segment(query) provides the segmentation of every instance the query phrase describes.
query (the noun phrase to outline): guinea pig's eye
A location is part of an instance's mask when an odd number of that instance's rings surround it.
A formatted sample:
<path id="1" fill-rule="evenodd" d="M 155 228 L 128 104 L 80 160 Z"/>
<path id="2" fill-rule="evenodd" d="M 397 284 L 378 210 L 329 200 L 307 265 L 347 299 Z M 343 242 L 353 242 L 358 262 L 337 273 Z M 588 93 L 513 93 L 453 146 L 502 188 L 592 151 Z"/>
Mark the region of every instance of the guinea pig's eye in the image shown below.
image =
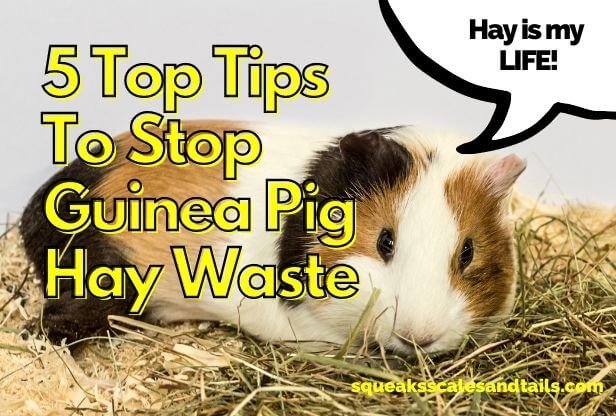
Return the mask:
<path id="1" fill-rule="evenodd" d="M 462 249 L 460 253 L 459 260 L 460 267 L 462 271 L 472 262 L 474 254 L 473 239 L 467 238 L 464 242 Z"/>
<path id="2" fill-rule="evenodd" d="M 377 243 L 377 249 L 382 258 L 387 261 L 392 257 L 394 252 L 395 244 L 393 236 L 392 231 L 388 229 L 383 229 L 380 234 Z"/>

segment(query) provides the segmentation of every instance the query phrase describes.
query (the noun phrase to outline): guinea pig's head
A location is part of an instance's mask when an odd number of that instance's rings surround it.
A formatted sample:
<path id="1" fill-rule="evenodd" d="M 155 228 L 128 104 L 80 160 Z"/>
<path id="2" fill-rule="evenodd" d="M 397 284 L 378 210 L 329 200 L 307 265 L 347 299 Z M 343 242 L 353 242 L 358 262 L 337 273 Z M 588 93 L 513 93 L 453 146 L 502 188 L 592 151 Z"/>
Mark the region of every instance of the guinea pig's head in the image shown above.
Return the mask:
<path id="1" fill-rule="evenodd" d="M 297 240 L 287 248 L 297 253 L 318 252 L 324 265 L 347 264 L 359 272 L 358 294 L 351 299 L 304 300 L 302 305 L 328 332 L 335 331 L 344 339 L 354 327 L 376 289 L 380 291 L 366 321 L 368 340 L 398 353 L 414 353 L 416 346 L 427 352 L 456 348 L 467 335 L 480 339 L 491 333 L 496 321 L 504 319 L 511 310 L 515 291 L 516 263 L 513 247 L 513 226 L 509 216 L 509 209 L 512 185 L 525 168 L 525 162 L 516 156 L 464 155 L 458 153 L 455 146 L 462 142 L 450 136 L 420 133 L 409 126 L 350 134 L 341 138 L 338 143 L 318 155 L 307 172 L 317 181 L 324 196 L 353 197 L 356 202 L 356 235 L 354 243 L 344 250 L 332 250 L 308 238 Z M 293 228 L 292 220 L 285 232 Z"/>

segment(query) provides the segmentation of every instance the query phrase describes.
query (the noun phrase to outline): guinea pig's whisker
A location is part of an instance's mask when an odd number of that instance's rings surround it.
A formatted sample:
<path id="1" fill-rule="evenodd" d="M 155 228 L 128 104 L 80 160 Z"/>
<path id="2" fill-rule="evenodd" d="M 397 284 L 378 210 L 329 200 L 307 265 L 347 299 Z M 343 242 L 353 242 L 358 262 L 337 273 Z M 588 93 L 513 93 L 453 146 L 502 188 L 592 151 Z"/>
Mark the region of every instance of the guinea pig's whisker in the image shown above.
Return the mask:
<path id="1" fill-rule="evenodd" d="M 374 286 L 372 278 L 372 274 L 370 273 L 368 273 L 368 277 L 372 291 L 373 293 L 375 289 Z"/>
<path id="2" fill-rule="evenodd" d="M 396 295 L 395 298 L 394 315 L 392 327 L 392 332 L 393 334 L 394 329 L 396 326 L 397 319 L 398 315 L 399 297 L 400 296 Z"/>
<path id="3" fill-rule="evenodd" d="M 364 328 L 363 332 L 364 334 L 364 339 L 362 349 L 370 348 L 371 346 L 374 347 L 374 343 L 377 342 L 382 326 L 377 324 L 378 320 L 383 316 L 389 307 L 386 307 L 379 313 L 373 316 Z"/>
<path id="4" fill-rule="evenodd" d="M 378 321 L 389 308 L 390 307 L 386 307 L 379 313 L 372 318 L 370 320 L 368 324 L 366 325 L 365 330 L 366 333 L 373 333 L 378 332 L 378 330 L 382 327 L 377 327 L 376 331 L 373 330 Z"/>

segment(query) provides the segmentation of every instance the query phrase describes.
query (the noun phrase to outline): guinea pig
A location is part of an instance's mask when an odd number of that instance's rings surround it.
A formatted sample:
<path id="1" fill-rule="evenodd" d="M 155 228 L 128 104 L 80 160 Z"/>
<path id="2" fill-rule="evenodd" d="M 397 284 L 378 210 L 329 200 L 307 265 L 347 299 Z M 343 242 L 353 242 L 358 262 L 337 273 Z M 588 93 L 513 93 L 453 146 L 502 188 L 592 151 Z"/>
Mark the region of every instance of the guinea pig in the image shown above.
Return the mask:
<path id="1" fill-rule="evenodd" d="M 516 264 L 513 246 L 513 226 L 509 210 L 512 186 L 527 164 L 517 156 L 461 155 L 455 150 L 463 138 L 404 126 L 356 132 L 337 136 L 266 124 L 211 120 L 182 122 L 182 128 L 189 133 L 205 130 L 221 134 L 229 130 L 249 129 L 258 134 L 263 144 L 261 160 L 254 166 L 240 166 L 237 181 L 224 180 L 221 166 L 206 168 L 192 164 L 180 167 L 166 161 L 155 167 L 143 167 L 127 162 L 126 155 L 132 149 L 148 149 L 129 132 L 116 137 L 117 157 L 109 166 L 93 168 L 78 160 L 63 168 L 34 194 L 21 218 L 21 233 L 29 259 L 45 283 L 45 247 L 87 247 L 87 266 L 130 264 L 142 269 L 151 264 L 168 265 L 144 313 L 144 318 L 162 321 L 213 320 L 237 324 L 245 332 L 267 341 L 345 343 L 376 288 L 380 290 L 366 323 L 364 340 L 399 354 L 412 354 L 419 347 L 428 353 L 457 347 L 466 336 L 485 337 L 496 322 L 510 314 L 516 286 Z M 66 179 L 78 180 L 90 190 L 85 199 L 97 198 L 111 202 L 115 198 L 131 196 L 126 184 L 136 177 L 143 183 L 143 197 L 168 197 L 178 201 L 198 196 L 214 201 L 229 196 L 250 198 L 254 204 L 251 233 L 227 233 L 216 230 L 203 235 L 186 231 L 147 233 L 102 233 L 90 227 L 74 235 L 58 232 L 45 217 L 42 206 L 50 185 Z M 223 264 L 226 246 L 242 246 L 242 255 L 238 267 L 258 262 L 285 266 L 303 264 L 308 253 L 319 253 L 325 265 L 347 264 L 359 272 L 358 294 L 350 299 L 315 299 L 307 296 L 299 300 L 246 298 L 234 288 L 226 299 L 215 298 L 205 289 L 203 300 L 188 300 L 184 298 L 170 253 L 170 246 L 184 245 L 191 259 L 195 259 L 201 246 L 212 246 L 217 264 Z M 302 210 L 285 218 L 280 232 L 266 232 L 264 184 L 271 178 L 289 178 L 299 183 L 312 178 L 321 189 L 317 198 L 354 198 L 356 206 L 356 235 L 352 246 L 337 251 L 320 244 L 316 234 L 304 231 Z M 70 283 L 62 286 L 58 299 L 47 299 L 43 313 L 43 325 L 52 341 L 73 340 L 105 332 L 109 327 L 107 315 L 126 315 L 131 294 L 130 289 L 125 299 L 72 299 Z M 57 206 L 58 215 L 70 217 L 65 203 Z M 69 265 L 74 261 L 68 249 L 61 263 Z"/>

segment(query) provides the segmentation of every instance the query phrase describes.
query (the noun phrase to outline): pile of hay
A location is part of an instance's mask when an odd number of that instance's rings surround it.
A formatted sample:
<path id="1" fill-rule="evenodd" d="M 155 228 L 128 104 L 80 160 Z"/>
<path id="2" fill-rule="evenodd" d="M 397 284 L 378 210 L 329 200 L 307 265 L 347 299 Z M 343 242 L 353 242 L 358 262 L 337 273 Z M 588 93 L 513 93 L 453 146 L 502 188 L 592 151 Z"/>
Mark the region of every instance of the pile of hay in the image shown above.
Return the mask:
<path id="1" fill-rule="evenodd" d="M 193 323 L 160 327 L 122 318 L 113 320 L 114 332 L 105 337 L 81 341 L 82 347 L 72 355 L 66 346 L 53 346 L 33 333 L 42 302 L 40 285 L 29 274 L 16 229 L 10 230 L 0 240 L 0 414 L 46 415 L 75 414 L 192 414 L 215 415 L 231 414 L 292 415 L 369 414 L 489 414 L 493 415 L 542 414 L 609 415 L 616 411 L 616 210 L 583 207 L 539 208 L 518 199 L 516 236 L 520 262 L 520 284 L 514 314 L 493 342 L 478 347 L 471 339 L 457 351 L 439 355 L 404 359 L 388 355 L 348 356 L 299 354 L 289 348 L 269 345 L 246 337 L 230 326 Z M 352 382 L 368 380 L 456 380 L 460 378 L 477 381 L 548 380 L 562 382 L 603 381 L 603 393 L 476 394 L 358 394 L 351 391 Z"/>

